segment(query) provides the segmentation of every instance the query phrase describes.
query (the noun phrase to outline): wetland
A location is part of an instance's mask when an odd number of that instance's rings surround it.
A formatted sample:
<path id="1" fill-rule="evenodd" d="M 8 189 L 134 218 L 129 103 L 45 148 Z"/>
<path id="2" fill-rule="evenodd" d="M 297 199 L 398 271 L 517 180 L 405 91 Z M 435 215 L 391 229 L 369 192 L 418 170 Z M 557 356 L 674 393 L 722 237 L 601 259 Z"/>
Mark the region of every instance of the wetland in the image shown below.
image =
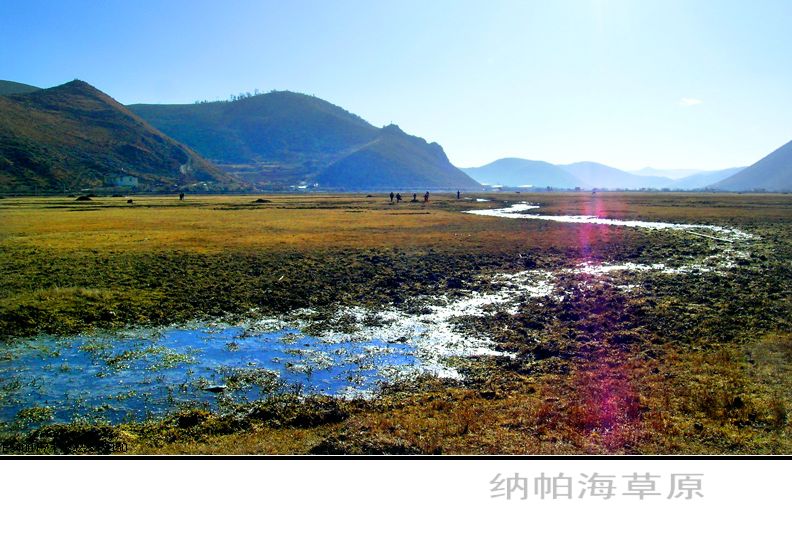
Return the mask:
<path id="1" fill-rule="evenodd" d="M 390 204 L 385 197 L 272 195 L 265 205 L 248 196 L 136 197 L 134 205 L 109 197 L 83 202 L 54 198 L 0 199 L 2 289 L 0 298 L 0 442 L 5 453 L 113 453 L 121 446 L 133 453 L 491 454 L 496 453 L 790 453 L 791 350 L 792 200 L 784 195 L 577 193 L 488 194 L 487 198 L 455 199 L 438 195 L 419 209 Z"/>

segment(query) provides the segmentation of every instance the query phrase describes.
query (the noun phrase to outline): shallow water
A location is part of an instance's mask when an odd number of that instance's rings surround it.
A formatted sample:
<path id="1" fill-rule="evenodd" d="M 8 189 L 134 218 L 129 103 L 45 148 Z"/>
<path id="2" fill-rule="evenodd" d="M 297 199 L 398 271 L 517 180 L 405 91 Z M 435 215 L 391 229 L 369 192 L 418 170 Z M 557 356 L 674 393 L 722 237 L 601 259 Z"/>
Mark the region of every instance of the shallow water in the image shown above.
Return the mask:
<path id="1" fill-rule="evenodd" d="M 160 416 L 185 405 L 216 409 L 222 404 L 254 401 L 273 393 L 288 391 L 341 396 L 368 395 L 381 383 L 422 370 L 422 364 L 408 344 L 375 339 L 335 342 L 306 335 L 296 327 L 262 328 L 253 326 L 206 325 L 173 327 L 156 330 L 134 330 L 66 338 L 42 337 L 0 347 L 0 422 L 13 423 L 21 409 L 44 408 L 37 420 L 67 422 L 77 418 L 101 419 L 114 423 Z M 219 394 L 205 388 L 226 386 Z M 16 426 L 24 426 L 23 420 L 17 420 Z"/>

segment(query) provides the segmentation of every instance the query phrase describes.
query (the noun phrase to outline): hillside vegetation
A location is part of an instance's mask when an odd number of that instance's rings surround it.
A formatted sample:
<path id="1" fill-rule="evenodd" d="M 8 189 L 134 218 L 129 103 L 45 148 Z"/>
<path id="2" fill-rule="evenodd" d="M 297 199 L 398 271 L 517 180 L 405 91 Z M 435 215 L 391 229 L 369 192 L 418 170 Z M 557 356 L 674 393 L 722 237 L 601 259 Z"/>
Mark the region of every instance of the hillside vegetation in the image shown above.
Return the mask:
<path id="1" fill-rule="evenodd" d="M 16 82 L 4 80 L 0 80 L 0 95 L 6 95 L 30 93 L 41 90 L 42 89 L 35 86 Z"/>
<path id="2" fill-rule="evenodd" d="M 372 141 L 377 135 L 378 129 L 356 116 L 326 101 L 297 93 L 282 91 L 237 100 L 178 105 L 154 105 L 144 104 L 130 105 L 128 108 L 158 128 L 193 148 L 206 157 L 224 163 L 249 163 L 265 161 L 305 162 L 305 156 L 334 155 L 350 147 Z"/>
<path id="3" fill-rule="evenodd" d="M 235 186 L 233 180 L 190 149 L 156 130 L 110 97 L 85 82 L 76 80 L 67 84 L 44 90 L 0 97 L 0 189 L 7 192 L 56 191 L 60 192 L 104 187 L 117 176 L 129 175 L 137 178 L 141 187 L 151 190 L 180 188 L 189 189 L 229 189 Z"/>

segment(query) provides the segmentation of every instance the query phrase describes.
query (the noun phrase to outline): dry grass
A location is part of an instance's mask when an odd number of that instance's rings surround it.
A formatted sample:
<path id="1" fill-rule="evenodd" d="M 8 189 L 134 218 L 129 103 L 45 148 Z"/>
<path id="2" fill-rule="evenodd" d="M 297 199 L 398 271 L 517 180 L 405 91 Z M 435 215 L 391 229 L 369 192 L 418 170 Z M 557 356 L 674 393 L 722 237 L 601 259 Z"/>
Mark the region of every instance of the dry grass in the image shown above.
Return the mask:
<path id="1" fill-rule="evenodd" d="M 129 449 L 125 454 L 144 455 L 283 455 L 309 452 L 311 448 L 338 428 L 334 424 L 312 428 L 278 428 L 260 427 L 253 430 L 207 437 L 201 440 L 181 441 L 154 446 L 141 441 L 133 436 L 126 436 Z"/>
<path id="2" fill-rule="evenodd" d="M 390 405 L 357 415 L 347 421 L 337 439 L 338 447 L 353 452 L 361 445 L 385 446 L 392 445 L 410 446 L 420 453 L 515 454 L 672 454 L 770 453 L 785 454 L 792 452 L 792 426 L 788 418 L 792 396 L 792 336 L 774 334 L 744 348 L 730 347 L 711 352 L 670 354 L 654 360 L 632 359 L 626 355 L 595 363 L 568 363 L 568 371 L 511 379 L 508 386 L 493 390 L 453 389 L 389 401 Z"/>
<path id="3" fill-rule="evenodd" d="M 514 250 L 533 248 L 563 248 L 577 245 L 578 239 L 565 225 L 548 222 L 509 220 L 462 214 L 459 209 L 482 208 L 501 204 L 457 201 L 450 196 L 434 195 L 430 203 L 389 205 L 383 196 L 303 196 L 271 195 L 269 204 L 254 204 L 255 196 L 190 196 L 182 204 L 172 197 L 135 197 L 131 206 L 122 198 L 95 198 L 91 203 L 55 198 L 25 198 L 0 200 L 0 238 L 8 244 L 64 251 L 136 251 L 177 250 L 197 252 L 261 249 L 383 248 L 398 247 L 461 249 L 473 251 Z M 502 195 L 498 199 L 537 201 L 546 214 L 596 214 L 607 217 L 687 221 L 752 220 L 760 210 L 763 219 L 792 218 L 792 207 L 787 196 L 690 195 L 604 194 L 534 194 Z M 632 235 L 632 230 L 616 230 L 603 226 L 593 226 L 587 237 L 593 247 Z"/>
<path id="4" fill-rule="evenodd" d="M 410 204 L 390 205 L 379 199 L 356 198 L 271 196 L 273 203 L 260 205 L 251 203 L 257 198 L 244 196 L 233 197 L 207 196 L 179 204 L 168 198 L 149 197 L 136 199 L 132 207 L 119 198 L 98 198 L 91 202 L 60 202 L 50 199 L 3 200 L 0 216 L 2 238 L 14 244 L 60 250 L 84 250 L 141 251 L 172 249 L 200 252 L 214 252 L 232 249 L 245 249 L 353 247 L 382 247 L 412 245 L 424 248 L 447 241 L 461 243 L 475 235 L 474 243 L 486 244 L 496 238 L 491 227 L 481 224 L 480 218 L 440 209 L 431 203 L 425 208 Z"/>

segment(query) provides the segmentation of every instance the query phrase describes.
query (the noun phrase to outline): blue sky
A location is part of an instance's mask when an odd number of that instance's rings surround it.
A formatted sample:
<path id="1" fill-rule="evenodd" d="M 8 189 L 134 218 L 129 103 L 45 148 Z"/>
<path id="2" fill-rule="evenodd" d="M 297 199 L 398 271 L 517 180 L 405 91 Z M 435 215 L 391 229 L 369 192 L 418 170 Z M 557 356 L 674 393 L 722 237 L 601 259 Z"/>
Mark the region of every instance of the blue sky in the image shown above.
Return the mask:
<path id="1" fill-rule="evenodd" d="M 207 1 L 3 1 L 0 5 L 0 78 L 49 87 L 80 77 L 123 102 L 177 103 L 222 98 L 241 91 L 287 89 L 315 95 L 349 109 L 377 126 L 396 122 L 406 131 L 442 144 L 452 161 L 459 166 L 479 165 L 501 157 L 512 156 L 563 163 L 590 159 L 631 170 L 645 166 L 712 169 L 750 164 L 792 138 L 792 1 L 666 0 L 590 0 L 446 2 L 442 1 Z"/>

